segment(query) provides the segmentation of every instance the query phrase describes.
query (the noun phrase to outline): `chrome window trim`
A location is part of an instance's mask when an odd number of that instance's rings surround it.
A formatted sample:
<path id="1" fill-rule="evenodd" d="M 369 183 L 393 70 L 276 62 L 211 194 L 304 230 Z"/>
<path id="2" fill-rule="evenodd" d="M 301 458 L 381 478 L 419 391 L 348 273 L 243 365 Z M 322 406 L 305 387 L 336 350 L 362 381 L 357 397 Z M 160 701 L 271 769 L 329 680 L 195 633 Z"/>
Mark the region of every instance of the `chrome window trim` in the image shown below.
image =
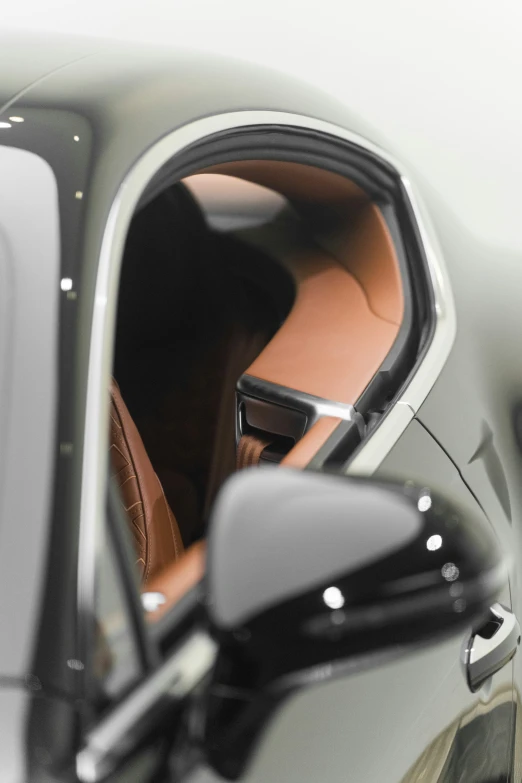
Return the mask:
<path id="1" fill-rule="evenodd" d="M 149 181 L 166 162 L 189 145 L 221 131 L 267 125 L 289 126 L 321 132 L 342 139 L 371 152 L 395 168 L 403 182 L 424 247 L 434 297 L 436 322 L 432 341 L 415 375 L 397 403 L 348 467 L 349 474 L 374 472 L 397 441 L 434 385 L 450 353 L 456 334 L 456 316 L 449 276 L 428 217 L 404 167 L 390 155 L 365 138 L 335 124 L 295 114 L 273 111 L 244 111 L 220 114 L 193 121 L 171 132 L 146 151 L 125 177 L 112 204 L 102 242 L 96 281 L 95 297 L 89 355 L 80 513 L 80 554 L 78 578 L 78 598 L 80 611 L 91 607 L 94 588 L 96 555 L 103 542 L 103 525 L 108 454 L 106 448 L 109 413 L 107 399 L 112 358 L 119 273 L 126 234 L 137 203 Z"/>

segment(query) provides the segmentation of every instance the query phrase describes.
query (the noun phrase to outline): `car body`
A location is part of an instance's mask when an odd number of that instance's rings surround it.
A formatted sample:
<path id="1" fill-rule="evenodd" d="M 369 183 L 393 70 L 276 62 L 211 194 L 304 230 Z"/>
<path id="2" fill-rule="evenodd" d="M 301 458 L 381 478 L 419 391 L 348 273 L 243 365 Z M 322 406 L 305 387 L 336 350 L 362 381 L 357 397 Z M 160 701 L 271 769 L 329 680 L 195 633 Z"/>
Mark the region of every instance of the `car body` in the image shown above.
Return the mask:
<path id="1" fill-rule="evenodd" d="M 227 165 L 245 140 L 259 157 L 305 165 L 328 154 L 366 172 L 372 197 L 384 210 L 386 188 L 397 214 L 396 235 L 418 261 L 420 283 L 412 275 L 411 302 L 420 309 L 417 342 L 398 370 L 376 360 L 382 383 L 397 375 L 396 385 L 381 398 L 378 387 L 363 406 L 360 392 L 345 402 L 283 383 L 278 397 L 242 378 L 238 400 L 261 399 L 303 412 L 312 421 L 335 417 L 337 426 L 316 444 L 304 462 L 308 469 L 392 479 L 437 489 L 486 517 L 512 561 L 509 584 L 499 599 L 516 617 L 521 615 L 521 449 L 516 420 L 522 385 L 520 362 L 522 268 L 513 254 L 473 233 L 425 178 L 416 174 L 405 155 L 396 158 L 385 127 L 374 133 L 354 106 L 344 106 L 302 84 L 260 68 L 220 58 L 72 39 L 41 40 L 24 37 L 3 40 L 0 121 L 1 374 L 0 399 L 2 506 L 0 616 L 4 630 L 0 651 L 0 758 L 5 780 L 151 780 L 154 766 L 146 752 L 122 771 L 76 762 L 97 729 L 98 713 L 90 702 L 86 652 L 93 644 L 91 617 L 106 520 L 108 390 L 111 371 L 120 265 L 130 221 L 141 199 L 152 199 L 171 161 L 177 161 L 176 181 L 214 164 L 189 158 L 210 140 L 224 145 L 214 165 Z M 294 694 L 274 714 L 240 780 L 251 781 L 494 781 L 520 779 L 516 714 L 522 675 L 518 654 L 473 694 L 463 674 L 461 647 L 468 637 L 462 632 Z M 181 720 L 170 772 L 172 780 L 213 781 L 222 778 L 194 753 Z M 350 431 L 370 410 L 378 417 L 345 453 Z M 334 366 L 334 382 L 343 368 Z"/>

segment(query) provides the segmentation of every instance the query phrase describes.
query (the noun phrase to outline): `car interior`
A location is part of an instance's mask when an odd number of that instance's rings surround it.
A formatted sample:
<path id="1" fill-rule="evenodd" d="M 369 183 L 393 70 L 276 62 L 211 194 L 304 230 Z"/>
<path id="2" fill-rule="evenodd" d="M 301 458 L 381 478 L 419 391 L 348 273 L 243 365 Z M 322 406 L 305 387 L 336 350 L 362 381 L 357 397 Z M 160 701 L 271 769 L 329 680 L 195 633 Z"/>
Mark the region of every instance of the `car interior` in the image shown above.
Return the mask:
<path id="1" fill-rule="evenodd" d="M 266 464 L 304 470 L 335 441 L 338 461 L 344 461 L 366 438 L 376 418 L 382 415 L 406 371 L 387 388 L 382 379 L 393 378 L 385 364 L 402 346 L 408 298 L 407 280 L 383 209 L 360 187 L 342 175 L 312 165 L 276 160 L 239 160 L 205 167 L 155 193 L 138 206 L 128 233 L 121 269 L 111 398 L 110 457 L 113 477 L 119 487 L 133 539 L 143 592 L 162 594 L 164 603 L 152 606 L 146 619 L 155 620 L 203 575 L 204 543 L 210 509 L 222 483 L 236 470 Z"/>

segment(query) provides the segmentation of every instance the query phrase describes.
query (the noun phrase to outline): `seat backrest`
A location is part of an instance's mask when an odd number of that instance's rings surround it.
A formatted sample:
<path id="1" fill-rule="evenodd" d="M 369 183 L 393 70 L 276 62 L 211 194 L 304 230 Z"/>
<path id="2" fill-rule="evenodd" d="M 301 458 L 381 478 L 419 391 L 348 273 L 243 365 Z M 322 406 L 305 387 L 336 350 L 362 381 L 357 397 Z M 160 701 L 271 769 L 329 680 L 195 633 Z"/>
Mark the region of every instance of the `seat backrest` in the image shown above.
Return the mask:
<path id="1" fill-rule="evenodd" d="M 137 562 L 144 586 L 160 571 L 179 559 L 183 553 L 184 549 L 178 525 L 166 499 L 161 485 L 148 456 L 139 433 L 122 398 L 118 385 L 114 380 L 111 385 L 110 448 L 111 471 L 120 489 L 122 500 L 127 513 L 137 555 Z"/>

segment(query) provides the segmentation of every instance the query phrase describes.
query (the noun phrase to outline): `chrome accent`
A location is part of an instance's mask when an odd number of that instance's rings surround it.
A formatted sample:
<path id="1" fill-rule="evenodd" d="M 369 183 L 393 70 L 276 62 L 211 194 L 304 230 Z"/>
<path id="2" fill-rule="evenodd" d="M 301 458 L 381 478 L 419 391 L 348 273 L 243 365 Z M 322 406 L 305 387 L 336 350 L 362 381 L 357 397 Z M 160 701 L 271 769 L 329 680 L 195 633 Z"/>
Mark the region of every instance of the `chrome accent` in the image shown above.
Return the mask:
<path id="1" fill-rule="evenodd" d="M 85 746 L 76 756 L 76 772 L 78 779 L 84 783 L 96 783 L 114 770 L 118 762 L 138 742 L 141 732 L 151 730 L 145 719 L 162 700 L 178 701 L 185 697 L 209 672 L 214 662 L 218 646 L 207 634 L 198 631 L 193 633 L 174 655 L 169 659 L 92 730 L 87 734 Z"/>
<path id="2" fill-rule="evenodd" d="M 400 401 L 407 404 L 417 413 L 443 368 L 454 341 L 456 333 L 456 312 L 449 277 L 445 268 L 436 236 L 424 207 L 406 175 L 401 175 L 401 180 L 408 197 L 415 218 L 426 257 L 430 274 L 434 298 L 436 322 L 433 338 L 421 365 L 401 396 Z"/>
<path id="3" fill-rule="evenodd" d="M 355 422 L 358 427 L 362 438 L 364 434 L 364 420 L 361 414 L 356 411 L 352 405 L 329 400 L 264 380 L 244 373 L 237 382 L 236 389 L 239 394 L 254 398 L 277 405 L 299 411 L 305 414 L 307 418 L 305 432 L 309 430 L 318 419 L 325 416 L 329 416 Z M 237 441 L 241 434 L 241 423 L 238 418 L 236 432 Z M 239 416 L 239 409 L 236 414 Z"/>
<path id="4" fill-rule="evenodd" d="M 495 603 L 490 610 L 493 618 L 499 621 L 499 628 L 488 638 L 481 636 L 479 631 L 471 636 L 464 649 L 463 660 L 470 690 L 475 693 L 494 673 L 498 671 L 512 659 L 516 652 L 520 641 L 520 627 L 515 615 L 499 603 Z"/>
<path id="5" fill-rule="evenodd" d="M 145 592 L 141 594 L 141 600 L 143 607 L 146 612 L 153 612 L 166 603 L 166 597 L 163 593 L 159 592 Z"/>
<path id="6" fill-rule="evenodd" d="M 408 403 L 398 401 L 383 419 L 378 428 L 364 443 L 357 454 L 350 462 L 346 470 L 347 475 L 354 475 L 368 476 L 373 473 L 414 417 L 415 413 Z M 390 448 L 383 451 L 383 445 L 391 443 Z"/>
<path id="7" fill-rule="evenodd" d="M 411 410 L 415 413 L 433 387 L 452 348 L 456 331 L 456 317 L 449 277 L 432 228 L 425 211 L 404 167 L 386 152 L 365 138 L 335 124 L 296 114 L 274 111 L 240 111 L 216 115 L 196 120 L 173 131 L 144 152 L 123 181 L 112 205 L 103 237 L 97 274 L 90 346 L 85 420 L 80 515 L 80 560 L 78 580 L 79 609 L 88 608 L 94 603 L 94 565 L 97 552 L 103 543 L 103 527 L 107 462 L 108 405 L 107 400 L 112 359 L 119 273 L 126 235 L 133 213 L 141 195 L 154 174 L 171 158 L 189 145 L 220 131 L 259 125 L 277 125 L 315 130 L 342 139 L 371 152 L 394 167 L 401 177 L 424 245 L 435 303 L 436 321 L 433 339 L 417 372 L 399 401 L 364 445 L 346 471 L 350 474 L 360 472 L 370 474 L 375 471 L 404 431 L 410 419 Z"/>
<path id="8" fill-rule="evenodd" d="M 67 666 L 73 670 L 76 671 L 83 671 L 85 667 L 83 662 L 77 659 L 68 659 L 67 662 Z"/>

